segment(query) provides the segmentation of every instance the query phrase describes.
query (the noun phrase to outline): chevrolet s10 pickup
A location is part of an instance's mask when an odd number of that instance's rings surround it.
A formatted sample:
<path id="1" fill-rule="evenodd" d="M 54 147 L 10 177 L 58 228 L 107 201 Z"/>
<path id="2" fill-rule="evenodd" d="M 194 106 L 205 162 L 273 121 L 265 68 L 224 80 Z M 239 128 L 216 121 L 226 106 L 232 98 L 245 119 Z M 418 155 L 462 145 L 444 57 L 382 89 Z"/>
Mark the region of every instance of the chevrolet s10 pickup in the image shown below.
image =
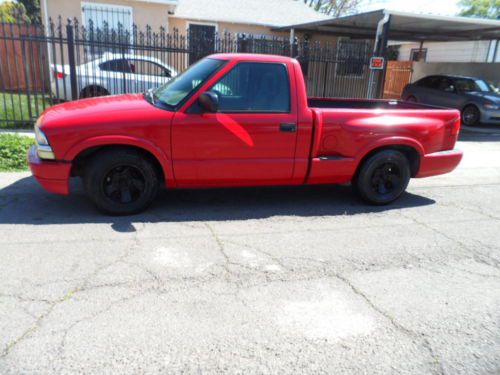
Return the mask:
<path id="1" fill-rule="evenodd" d="M 351 183 L 362 199 L 370 204 L 381 205 L 391 203 L 403 193 L 412 177 L 426 177 L 450 172 L 459 164 L 463 153 L 454 149 L 460 128 L 460 113 L 455 110 L 399 101 L 316 98 L 308 98 L 301 67 L 295 59 L 278 56 L 247 54 L 215 54 L 201 60 L 163 86 L 145 93 L 92 98 L 59 104 L 48 109 L 40 116 L 35 125 L 36 143 L 29 151 L 28 158 L 32 173 L 41 185 L 52 193 L 69 194 L 69 177 L 79 176 L 90 199 L 103 212 L 116 215 L 133 214 L 146 208 L 154 199 L 160 187 L 177 188 Z"/>

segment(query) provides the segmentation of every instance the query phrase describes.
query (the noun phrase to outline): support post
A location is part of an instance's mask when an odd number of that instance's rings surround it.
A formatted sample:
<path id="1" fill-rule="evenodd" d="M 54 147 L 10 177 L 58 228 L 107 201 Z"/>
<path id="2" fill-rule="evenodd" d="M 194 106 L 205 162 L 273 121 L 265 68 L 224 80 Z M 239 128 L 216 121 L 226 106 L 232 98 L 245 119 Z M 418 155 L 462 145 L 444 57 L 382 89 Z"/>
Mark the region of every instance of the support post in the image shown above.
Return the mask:
<path id="1" fill-rule="evenodd" d="M 387 65 L 387 48 L 389 37 L 391 17 L 389 14 L 388 20 L 383 25 L 381 34 L 378 40 L 377 53 L 378 56 L 384 57 L 384 68 L 378 72 L 377 86 L 376 87 L 377 98 L 383 98 L 383 93 L 385 82 L 386 73 Z"/>
<path id="2" fill-rule="evenodd" d="M 294 28 L 291 28 L 290 31 L 290 37 L 289 41 L 290 45 L 290 57 L 294 57 L 295 43 L 295 32 Z"/>

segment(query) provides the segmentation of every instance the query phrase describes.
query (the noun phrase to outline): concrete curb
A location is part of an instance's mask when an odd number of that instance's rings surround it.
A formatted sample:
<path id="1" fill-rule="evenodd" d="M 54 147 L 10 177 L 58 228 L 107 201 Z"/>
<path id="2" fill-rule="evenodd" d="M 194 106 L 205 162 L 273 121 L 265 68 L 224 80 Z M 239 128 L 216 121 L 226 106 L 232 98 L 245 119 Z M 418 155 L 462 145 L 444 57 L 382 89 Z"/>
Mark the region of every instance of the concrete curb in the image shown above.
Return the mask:
<path id="1" fill-rule="evenodd" d="M 496 135 L 500 136 L 500 127 L 498 128 L 491 128 L 471 127 L 462 125 L 461 127 L 461 131 L 473 133 L 485 134 Z"/>

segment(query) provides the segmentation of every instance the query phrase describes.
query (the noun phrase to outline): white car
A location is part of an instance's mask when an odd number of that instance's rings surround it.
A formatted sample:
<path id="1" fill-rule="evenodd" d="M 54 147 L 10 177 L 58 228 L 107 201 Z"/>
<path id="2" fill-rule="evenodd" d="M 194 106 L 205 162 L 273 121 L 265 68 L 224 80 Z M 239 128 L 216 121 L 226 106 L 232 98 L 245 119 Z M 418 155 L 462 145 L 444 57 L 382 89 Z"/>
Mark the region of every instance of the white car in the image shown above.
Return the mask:
<path id="1" fill-rule="evenodd" d="M 76 66 L 77 92 L 78 97 L 74 99 L 115 94 L 144 92 L 151 88 L 161 86 L 178 74 L 175 70 L 158 59 L 153 57 L 128 54 L 119 54 L 105 53 L 100 58 L 81 65 Z M 53 95 L 60 100 L 71 100 L 70 65 L 51 65 L 53 77 L 51 84 Z"/>

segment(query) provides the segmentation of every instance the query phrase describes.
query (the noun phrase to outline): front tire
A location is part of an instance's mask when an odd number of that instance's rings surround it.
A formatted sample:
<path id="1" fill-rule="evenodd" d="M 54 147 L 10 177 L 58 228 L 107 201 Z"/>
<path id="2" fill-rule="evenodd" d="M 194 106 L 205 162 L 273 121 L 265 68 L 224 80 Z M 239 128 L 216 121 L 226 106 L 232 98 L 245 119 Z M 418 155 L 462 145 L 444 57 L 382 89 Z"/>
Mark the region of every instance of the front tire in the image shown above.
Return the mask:
<path id="1" fill-rule="evenodd" d="M 467 105 L 462 111 L 462 123 L 467 126 L 475 126 L 479 124 L 480 120 L 480 112 L 478 108 L 476 106 L 472 105 Z"/>
<path id="2" fill-rule="evenodd" d="M 99 210 L 109 215 L 128 215 L 137 213 L 142 211 L 150 205 L 157 195 L 159 183 L 157 172 L 151 162 L 140 153 L 134 150 L 121 149 L 100 152 L 92 158 L 83 176 L 85 192 Z"/>
<path id="3" fill-rule="evenodd" d="M 398 199 L 402 193 L 406 190 L 411 176 L 409 162 L 405 155 L 396 150 L 383 150 L 371 156 L 362 164 L 353 181 L 353 186 L 362 199 L 368 203 L 375 205 L 386 205 Z"/>

